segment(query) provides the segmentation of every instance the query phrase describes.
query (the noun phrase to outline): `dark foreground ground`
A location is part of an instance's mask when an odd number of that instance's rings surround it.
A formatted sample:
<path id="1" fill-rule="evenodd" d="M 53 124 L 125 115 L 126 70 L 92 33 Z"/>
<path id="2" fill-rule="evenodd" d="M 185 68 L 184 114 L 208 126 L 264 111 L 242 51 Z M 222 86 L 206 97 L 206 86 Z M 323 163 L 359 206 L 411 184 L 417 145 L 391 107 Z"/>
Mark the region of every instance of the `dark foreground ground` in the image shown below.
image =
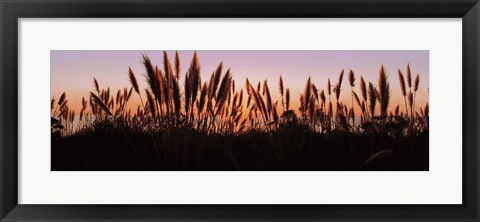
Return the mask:
<path id="1" fill-rule="evenodd" d="M 414 136 L 390 136 L 383 133 L 361 134 L 345 133 L 332 133 L 328 135 L 313 133 L 306 128 L 298 127 L 292 128 L 281 128 L 273 133 L 256 132 L 240 135 L 206 135 L 190 129 L 173 128 L 156 133 L 140 133 L 114 128 L 91 130 L 67 137 L 52 135 L 52 171 L 121 171 L 182 170 L 210 170 L 214 171 L 235 170 L 243 170 L 290 171 L 294 170 L 309 171 L 397 170 L 403 171 L 410 170 L 429 170 L 428 131 L 420 133 Z"/>

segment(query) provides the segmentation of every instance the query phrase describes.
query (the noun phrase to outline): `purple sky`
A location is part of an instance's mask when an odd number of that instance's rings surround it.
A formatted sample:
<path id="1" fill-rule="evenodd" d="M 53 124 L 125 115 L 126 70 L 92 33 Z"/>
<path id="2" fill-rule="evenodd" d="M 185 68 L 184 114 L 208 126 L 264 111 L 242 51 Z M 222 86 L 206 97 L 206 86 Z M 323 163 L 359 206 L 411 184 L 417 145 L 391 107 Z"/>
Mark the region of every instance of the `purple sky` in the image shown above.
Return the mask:
<path id="1" fill-rule="evenodd" d="M 231 68 L 237 89 L 244 88 L 246 77 L 253 83 L 267 79 L 274 98 L 278 99 L 278 79 L 281 74 L 284 81 L 285 88 L 290 88 L 292 96 L 291 100 L 293 108 L 297 111 L 299 98 L 299 92 L 302 92 L 307 79 L 310 75 L 313 82 L 320 90 L 326 88 L 328 77 L 334 85 L 341 70 L 346 69 L 342 89 L 341 100 L 350 107 L 351 103 L 350 90 L 346 74 L 350 68 L 354 71 L 356 79 L 356 86 L 354 90 L 358 93 L 360 74 L 367 82 L 372 81 L 376 86 L 379 68 L 384 64 L 392 90 L 392 103 L 390 110 L 400 103 L 400 110 L 404 111 L 403 98 L 401 94 L 397 73 L 398 68 L 405 72 L 407 63 L 410 63 L 413 77 L 420 72 L 420 86 L 417 95 L 417 105 L 424 107 L 428 99 L 429 75 L 429 51 L 405 50 L 379 51 L 375 50 L 369 51 L 300 51 L 266 50 L 254 51 L 250 50 L 216 51 L 203 50 L 197 51 L 200 61 L 202 82 L 207 81 L 212 73 L 222 60 L 224 64 L 224 70 Z M 146 53 L 151 59 L 153 63 L 163 67 L 162 62 L 163 51 L 148 51 L 80 50 L 52 50 L 51 55 L 51 95 L 57 99 L 62 92 L 66 92 L 70 107 L 78 113 L 82 96 L 88 97 L 88 92 L 93 90 L 93 77 L 97 78 L 101 88 L 110 87 L 113 92 L 126 86 L 130 87 L 127 74 L 129 65 L 135 73 L 142 89 L 146 87 L 145 72 L 141 62 L 141 54 Z M 182 82 L 194 51 L 179 51 L 182 64 L 181 84 Z M 130 102 L 135 108 L 138 101 L 138 96 L 134 96 Z M 168 51 L 169 57 L 173 61 L 175 51 Z"/>

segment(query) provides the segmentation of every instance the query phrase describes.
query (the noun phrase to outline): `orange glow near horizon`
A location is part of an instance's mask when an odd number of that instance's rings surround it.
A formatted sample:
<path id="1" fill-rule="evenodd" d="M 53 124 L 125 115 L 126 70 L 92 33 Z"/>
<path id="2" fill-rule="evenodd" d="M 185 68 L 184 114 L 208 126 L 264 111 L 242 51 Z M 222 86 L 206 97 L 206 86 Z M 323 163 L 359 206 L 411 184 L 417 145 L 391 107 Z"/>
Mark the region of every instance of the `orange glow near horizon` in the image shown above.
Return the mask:
<path id="1" fill-rule="evenodd" d="M 400 111 L 405 112 L 404 99 L 400 91 L 397 68 L 401 70 L 405 76 L 407 64 L 410 63 L 412 74 L 412 87 L 415 76 L 419 73 L 420 79 L 420 85 L 416 95 L 416 111 L 424 108 L 428 101 L 429 77 L 429 51 L 407 50 L 399 50 L 377 51 L 373 50 L 357 51 L 286 51 L 276 50 L 254 51 L 245 50 L 239 51 L 216 51 L 203 50 L 197 51 L 201 67 L 201 79 L 202 83 L 209 80 L 212 73 L 221 61 L 224 66 L 224 72 L 230 67 L 235 84 L 236 91 L 244 90 L 247 77 L 254 87 L 260 82 L 267 80 L 272 96 L 273 102 L 278 101 L 278 109 L 281 114 L 281 99 L 278 87 L 279 76 L 282 76 L 285 89 L 289 87 L 291 95 L 290 107 L 298 113 L 301 93 L 309 76 L 319 90 L 324 90 L 327 98 L 326 90 L 328 78 L 332 86 L 336 84 L 341 70 L 345 69 L 341 90 L 340 101 L 350 107 L 352 102 L 350 85 L 348 79 L 348 70 L 353 70 L 355 74 L 355 85 L 354 90 L 361 99 L 360 86 L 360 75 L 364 78 L 367 84 L 371 82 L 376 86 L 380 67 L 384 64 L 391 90 L 389 112 L 399 105 Z M 99 82 L 100 88 L 110 87 L 111 94 L 115 95 L 117 90 L 132 86 L 128 79 L 128 67 L 132 67 L 141 89 L 147 88 L 144 68 L 141 62 L 141 56 L 143 52 L 150 57 L 153 64 L 163 68 L 163 51 L 118 51 L 110 50 L 106 51 L 88 50 L 79 51 L 71 50 L 52 50 L 51 55 L 51 97 L 58 99 L 62 93 L 66 91 L 69 107 L 78 114 L 81 108 L 81 101 L 82 97 L 88 98 L 90 91 L 94 91 L 93 80 L 94 76 Z M 179 51 L 181 62 L 181 75 L 180 83 L 182 91 L 185 75 L 194 51 Z M 134 91 L 129 102 L 129 107 L 135 110 L 140 103 L 139 97 Z M 167 51 L 172 64 L 175 51 Z M 355 108 L 355 113 L 360 114 L 359 108 L 354 100 Z M 332 102 L 335 102 L 335 96 L 332 91 Z M 248 96 L 244 91 L 244 102 Z"/>

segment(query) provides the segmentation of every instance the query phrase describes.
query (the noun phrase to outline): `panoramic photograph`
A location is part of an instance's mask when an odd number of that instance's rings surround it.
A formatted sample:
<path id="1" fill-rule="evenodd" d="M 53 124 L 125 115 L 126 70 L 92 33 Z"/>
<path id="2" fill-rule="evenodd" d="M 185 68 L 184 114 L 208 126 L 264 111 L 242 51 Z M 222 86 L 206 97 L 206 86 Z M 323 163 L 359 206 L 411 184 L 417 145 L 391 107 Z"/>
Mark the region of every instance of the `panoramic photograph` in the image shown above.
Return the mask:
<path id="1" fill-rule="evenodd" d="M 51 86 L 51 171 L 429 171 L 429 51 L 423 50 L 51 50 L 50 54 Z"/>

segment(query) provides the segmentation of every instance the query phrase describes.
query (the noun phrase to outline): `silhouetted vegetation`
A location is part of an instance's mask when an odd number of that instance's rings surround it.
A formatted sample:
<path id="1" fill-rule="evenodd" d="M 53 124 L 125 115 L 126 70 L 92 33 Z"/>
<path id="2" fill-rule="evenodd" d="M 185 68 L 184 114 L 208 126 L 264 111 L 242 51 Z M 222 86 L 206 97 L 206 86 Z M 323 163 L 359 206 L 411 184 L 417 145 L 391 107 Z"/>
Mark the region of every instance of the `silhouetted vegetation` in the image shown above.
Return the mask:
<path id="1" fill-rule="evenodd" d="M 428 132 L 429 114 L 428 104 L 418 109 L 415 101 L 421 78 L 418 73 L 413 82 L 410 66 L 406 67 L 406 83 L 402 70 L 397 71 L 405 107 L 396 106 L 393 112 L 389 112 L 391 92 L 388 76 L 383 66 L 379 70 L 377 83 L 365 82 L 362 75 L 358 81 L 353 70 L 348 70 L 348 91 L 344 92 L 342 86 L 344 70 L 340 71 L 338 80 L 332 85 L 329 78 L 325 89 L 320 89 L 308 78 L 300 98 L 300 105 L 297 112 L 291 108 L 291 91 L 284 83 L 281 76 L 278 81 L 279 101 L 273 98 L 267 80 L 253 84 L 246 78 L 245 88 L 237 87 L 229 68 L 226 72 L 221 62 L 207 81 L 202 82 L 199 58 L 195 52 L 185 75 L 180 68 L 180 59 L 177 52 L 172 63 L 164 51 L 162 68 L 153 64 L 146 54 L 142 58 L 148 87 L 141 90 L 136 76 L 130 67 L 127 71 L 131 85 L 114 93 L 108 88 L 101 88 L 99 82 L 93 78 L 94 88 L 86 99 L 82 99 L 81 110 L 78 116 L 69 108 L 66 93 L 62 94 L 58 100 L 51 98 L 52 126 L 52 170 L 428 170 L 429 142 Z M 341 93 L 348 93 L 353 105 L 349 107 L 340 100 Z M 133 96 L 140 97 L 135 110 L 129 102 Z"/>

